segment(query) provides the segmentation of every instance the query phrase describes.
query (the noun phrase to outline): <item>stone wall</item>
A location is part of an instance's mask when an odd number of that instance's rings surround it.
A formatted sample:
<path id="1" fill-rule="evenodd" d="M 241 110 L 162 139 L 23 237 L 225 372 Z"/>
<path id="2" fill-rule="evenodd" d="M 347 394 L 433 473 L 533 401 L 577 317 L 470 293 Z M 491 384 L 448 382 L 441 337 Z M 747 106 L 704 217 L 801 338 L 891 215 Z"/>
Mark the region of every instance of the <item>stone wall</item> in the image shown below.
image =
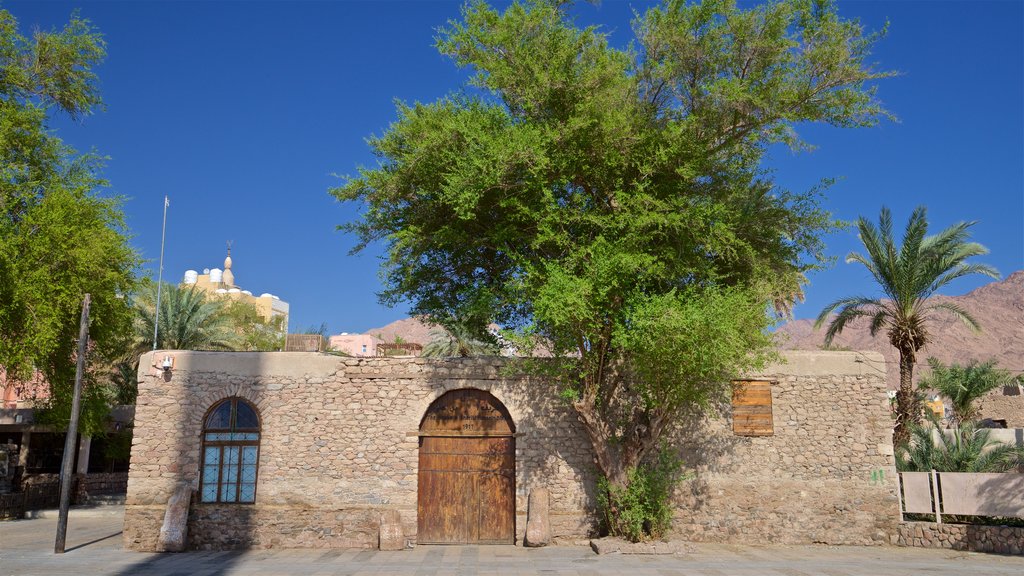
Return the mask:
<path id="1" fill-rule="evenodd" d="M 152 357 L 142 358 L 124 532 L 126 548 L 154 551 L 166 503 L 179 480 L 197 485 L 202 419 L 211 405 L 235 394 L 256 404 L 262 425 L 256 504 L 244 505 L 192 504 L 188 537 L 192 548 L 295 547 L 375 547 L 380 514 L 388 508 L 400 512 L 406 537 L 415 542 L 419 422 L 430 404 L 448 390 L 473 387 L 490 392 L 507 407 L 516 427 L 516 534 L 520 543 L 525 529 L 527 496 L 534 486 L 551 490 L 550 519 L 555 541 L 588 537 L 593 529 L 595 468 L 590 447 L 573 414 L 546 383 L 523 376 L 510 376 L 501 359 L 344 358 L 308 353 L 156 352 L 176 357 L 171 374 L 151 370 Z M 701 540 L 856 543 L 887 543 L 897 517 L 890 441 L 891 427 L 882 378 L 856 360 L 856 354 L 836 352 L 787 352 L 788 363 L 770 368 L 764 376 L 778 382 L 773 388 L 775 437 L 745 438 L 732 436 L 727 415 L 688 423 L 685 429 L 698 439 L 685 444 L 684 456 L 697 475 L 681 487 L 678 534 Z"/>
<path id="2" fill-rule="evenodd" d="M 695 468 L 695 477 L 682 485 L 681 504 L 676 515 L 675 530 L 681 537 L 701 541 L 769 543 L 887 544 L 898 520 L 898 503 L 895 496 L 896 473 L 892 453 L 892 424 L 883 376 L 850 353 L 786 352 L 786 363 L 769 367 L 766 373 L 752 377 L 772 381 L 773 436 L 743 437 L 733 435 L 727 406 L 720 416 L 692 423 L 700 431 L 682 442 L 684 461 Z"/>
<path id="3" fill-rule="evenodd" d="M 984 419 L 1005 420 L 1008 428 L 1024 428 L 1024 391 L 1020 385 L 1011 385 L 996 389 L 978 401 L 979 412 Z"/>
<path id="4" fill-rule="evenodd" d="M 940 548 L 980 552 L 990 552 L 1019 555 L 1024 553 L 1024 528 L 1018 527 L 954 524 L 939 524 L 927 522 L 905 522 L 898 525 L 898 532 L 894 540 L 897 545 L 928 548 Z"/>

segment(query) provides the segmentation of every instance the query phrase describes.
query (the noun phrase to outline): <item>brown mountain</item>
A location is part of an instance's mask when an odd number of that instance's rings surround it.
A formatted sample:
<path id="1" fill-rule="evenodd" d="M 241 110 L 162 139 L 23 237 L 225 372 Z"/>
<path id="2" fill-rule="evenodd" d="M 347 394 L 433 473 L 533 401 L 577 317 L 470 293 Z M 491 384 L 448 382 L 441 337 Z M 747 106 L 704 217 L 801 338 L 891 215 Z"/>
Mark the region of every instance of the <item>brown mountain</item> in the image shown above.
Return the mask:
<path id="1" fill-rule="evenodd" d="M 411 317 L 398 320 L 379 328 L 368 329 L 364 333 L 374 336 L 386 343 L 394 342 L 397 336 L 404 342 L 425 345 L 431 341 L 430 332 L 436 328 L 415 317 Z"/>
<path id="2" fill-rule="evenodd" d="M 932 342 L 919 352 L 919 369 L 928 357 L 934 357 L 945 363 L 955 362 L 963 364 L 971 360 L 982 361 L 995 358 L 1000 367 L 1019 374 L 1024 368 L 1024 269 L 1011 274 L 1003 280 L 990 283 L 961 296 L 935 296 L 936 301 L 952 301 L 969 312 L 982 327 L 982 332 L 975 333 L 950 315 L 937 312 L 928 326 Z M 885 357 L 889 387 L 895 389 L 898 385 L 898 353 L 889 343 L 885 333 L 870 337 L 867 322 L 862 319 L 849 325 L 833 342 L 833 348 L 878 351 Z M 780 347 L 784 349 L 813 350 L 823 348 L 824 328 L 814 331 L 812 319 L 793 320 L 779 328 L 776 333 Z"/>

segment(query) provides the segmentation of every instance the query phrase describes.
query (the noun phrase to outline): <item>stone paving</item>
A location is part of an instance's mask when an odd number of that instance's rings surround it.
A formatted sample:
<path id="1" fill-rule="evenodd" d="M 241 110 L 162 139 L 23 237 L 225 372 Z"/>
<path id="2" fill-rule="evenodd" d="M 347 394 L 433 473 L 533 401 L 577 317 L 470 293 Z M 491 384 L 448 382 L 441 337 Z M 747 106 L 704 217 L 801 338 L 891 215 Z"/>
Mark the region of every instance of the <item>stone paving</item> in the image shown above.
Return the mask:
<path id="1" fill-rule="evenodd" d="M 537 549 L 508 546 L 420 546 L 408 551 L 384 552 L 365 550 L 258 550 L 235 552 L 194 552 L 175 554 L 132 553 L 121 548 L 121 507 L 97 511 L 73 511 L 69 523 L 66 554 L 53 554 L 56 514 L 44 514 L 42 518 L 0 522 L 0 576 L 123 575 L 185 576 L 272 575 L 421 575 L 425 576 L 500 575 L 560 575 L 597 576 L 626 574 L 630 576 L 749 575 L 790 576 L 859 576 L 928 574 L 962 576 L 967 572 L 991 576 L 1024 574 L 1024 558 L 937 550 L 883 547 L 693 545 L 694 553 L 675 556 L 596 555 L 585 546 L 559 546 Z"/>

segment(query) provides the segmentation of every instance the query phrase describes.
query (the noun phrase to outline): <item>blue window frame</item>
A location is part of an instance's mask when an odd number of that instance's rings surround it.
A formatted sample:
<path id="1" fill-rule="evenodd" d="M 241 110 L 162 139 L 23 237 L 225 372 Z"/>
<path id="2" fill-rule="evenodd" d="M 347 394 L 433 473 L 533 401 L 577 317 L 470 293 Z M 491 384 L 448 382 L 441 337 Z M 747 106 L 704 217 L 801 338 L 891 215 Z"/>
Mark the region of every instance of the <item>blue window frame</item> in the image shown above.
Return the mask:
<path id="1" fill-rule="evenodd" d="M 206 503 L 253 503 L 255 499 L 259 455 L 260 423 L 258 412 L 249 402 L 241 398 L 233 397 L 221 401 L 208 412 L 204 422 L 202 441 L 202 469 L 200 479 L 200 501 Z"/>

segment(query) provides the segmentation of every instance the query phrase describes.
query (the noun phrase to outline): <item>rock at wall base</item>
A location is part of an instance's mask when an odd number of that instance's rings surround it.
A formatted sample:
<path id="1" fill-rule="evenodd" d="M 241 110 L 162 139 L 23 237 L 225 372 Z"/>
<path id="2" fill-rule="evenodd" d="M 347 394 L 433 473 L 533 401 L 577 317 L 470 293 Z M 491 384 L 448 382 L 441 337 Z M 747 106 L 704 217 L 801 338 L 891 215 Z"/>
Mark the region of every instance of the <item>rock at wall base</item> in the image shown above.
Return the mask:
<path id="1" fill-rule="evenodd" d="M 406 545 L 405 538 L 403 532 L 400 513 L 396 510 L 388 510 L 384 511 L 381 515 L 379 527 L 379 540 L 378 545 L 380 550 L 385 551 L 395 551 L 405 549 Z"/>
<path id="2" fill-rule="evenodd" d="M 181 482 L 177 487 L 169 500 L 160 532 L 157 550 L 168 552 L 180 552 L 185 550 L 187 539 L 187 525 L 191 494 L 191 487 L 189 483 Z"/>
<path id="3" fill-rule="evenodd" d="M 536 488 L 529 492 L 527 523 L 524 545 L 528 547 L 541 547 L 550 544 L 552 537 L 548 514 L 549 510 L 549 491 L 545 488 Z"/>

